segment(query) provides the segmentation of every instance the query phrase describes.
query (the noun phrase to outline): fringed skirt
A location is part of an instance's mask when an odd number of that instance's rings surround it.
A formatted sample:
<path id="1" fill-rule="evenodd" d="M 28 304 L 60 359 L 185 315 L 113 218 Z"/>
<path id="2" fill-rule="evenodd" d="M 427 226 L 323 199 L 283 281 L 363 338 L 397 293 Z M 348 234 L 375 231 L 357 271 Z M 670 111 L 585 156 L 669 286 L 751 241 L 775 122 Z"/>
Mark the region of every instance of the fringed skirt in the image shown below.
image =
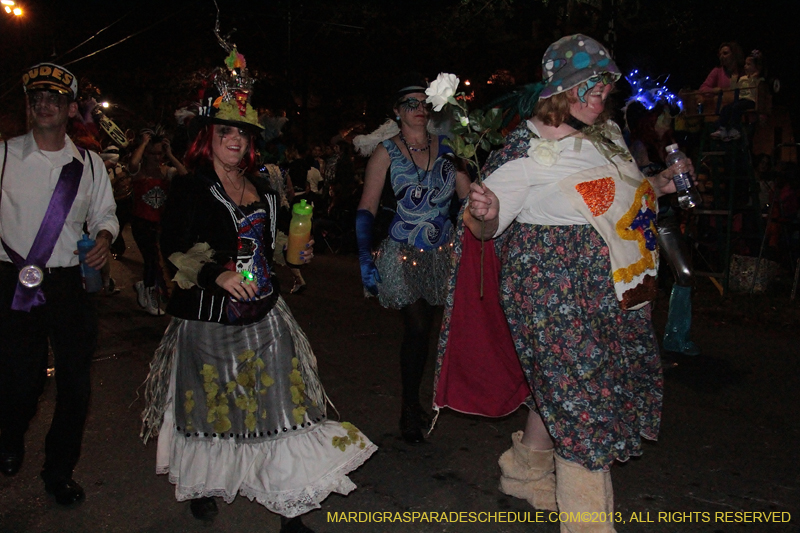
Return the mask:
<path id="1" fill-rule="evenodd" d="M 176 485 L 176 497 L 179 501 L 208 496 L 222 497 L 229 504 L 238 493 L 257 501 L 272 511 L 286 517 L 294 517 L 320 507 L 320 503 L 332 492 L 346 495 L 356 487 L 346 475 L 365 462 L 378 449 L 353 424 L 328 420 L 326 412 L 325 397 L 316 372 L 316 362 L 305 337 L 283 301 L 279 299 L 278 304 L 262 321 L 246 326 L 232 326 L 173 318 L 155 358 L 175 356 L 158 440 L 157 473 L 169 475 L 169 481 Z"/>
<path id="2" fill-rule="evenodd" d="M 420 299 L 424 299 L 431 305 L 444 305 L 447 296 L 448 282 L 452 261 L 452 245 L 449 243 L 434 249 L 425 250 L 387 238 L 382 243 L 374 258 L 382 281 L 378 284 L 379 292 L 378 297 L 382 306 L 389 308 L 400 309 Z"/>
<path id="3" fill-rule="evenodd" d="M 635 311 L 622 311 L 616 298 L 610 273 L 609 251 L 600 235 L 589 225 L 563 226 L 539 226 L 513 223 L 500 251 L 501 271 L 501 300 L 522 366 L 532 388 L 538 409 L 555 442 L 556 452 L 565 459 L 579 463 L 592 470 L 607 469 L 614 460 L 624 461 L 641 453 L 641 436 L 655 441 L 659 432 L 663 389 L 663 382 L 658 347 L 651 321 L 649 305 Z"/>

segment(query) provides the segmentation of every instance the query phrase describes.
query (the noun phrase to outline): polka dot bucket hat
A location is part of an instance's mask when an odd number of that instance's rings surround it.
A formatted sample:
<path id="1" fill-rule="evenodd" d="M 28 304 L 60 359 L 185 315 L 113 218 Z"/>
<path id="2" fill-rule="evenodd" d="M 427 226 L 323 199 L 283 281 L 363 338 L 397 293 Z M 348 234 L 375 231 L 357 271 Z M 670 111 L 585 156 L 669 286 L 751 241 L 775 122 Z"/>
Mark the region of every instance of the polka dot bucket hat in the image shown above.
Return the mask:
<path id="1" fill-rule="evenodd" d="M 621 77 L 621 73 L 605 47 L 594 39 L 581 34 L 577 34 L 563 37 L 549 46 L 544 55 L 542 61 L 543 81 L 547 84 L 538 98 L 544 99 L 568 90 L 595 75 L 606 73 L 612 74 L 615 81 Z"/>

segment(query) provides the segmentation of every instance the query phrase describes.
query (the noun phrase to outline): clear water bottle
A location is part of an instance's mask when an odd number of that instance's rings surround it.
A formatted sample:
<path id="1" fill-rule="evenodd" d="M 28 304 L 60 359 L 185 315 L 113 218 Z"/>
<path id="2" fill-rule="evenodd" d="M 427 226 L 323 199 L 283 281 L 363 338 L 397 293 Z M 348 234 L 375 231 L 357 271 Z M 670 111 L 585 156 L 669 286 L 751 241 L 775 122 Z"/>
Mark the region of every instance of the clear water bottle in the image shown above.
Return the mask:
<path id="1" fill-rule="evenodd" d="M 92 293 L 100 291 L 103 287 L 103 283 L 102 276 L 100 271 L 91 267 L 86 264 L 85 259 L 87 254 L 95 245 L 95 240 L 91 239 L 87 234 L 84 234 L 81 240 L 77 244 L 79 254 L 80 266 L 84 288 L 87 292 Z"/>
<path id="2" fill-rule="evenodd" d="M 676 187 L 679 206 L 683 209 L 691 209 L 701 204 L 701 197 L 693 184 L 689 170 L 689 161 L 685 154 L 680 151 L 678 144 L 673 144 L 666 147 L 667 154 L 666 161 L 667 166 L 670 167 L 677 163 L 680 172 L 673 176 L 673 181 Z"/>

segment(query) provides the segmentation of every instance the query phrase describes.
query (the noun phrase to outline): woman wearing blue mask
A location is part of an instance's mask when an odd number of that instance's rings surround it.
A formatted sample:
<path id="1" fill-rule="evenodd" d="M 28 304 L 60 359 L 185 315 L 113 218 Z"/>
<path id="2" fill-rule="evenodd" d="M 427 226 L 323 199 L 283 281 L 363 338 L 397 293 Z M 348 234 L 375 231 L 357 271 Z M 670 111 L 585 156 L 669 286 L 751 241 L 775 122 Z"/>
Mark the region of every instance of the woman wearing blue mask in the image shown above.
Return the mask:
<path id="1" fill-rule="evenodd" d="M 435 306 L 443 305 L 447 290 L 453 227 L 449 214 L 452 201 L 455 195 L 463 199 L 470 183 L 467 174 L 458 170 L 449 155 L 453 152 L 442 142 L 445 137 L 431 134 L 427 127 L 430 116 L 430 105 L 425 103 L 427 84 L 415 75 L 400 83 L 393 102 L 394 121 L 384 125 L 365 143 L 368 147 L 360 153 L 372 153 L 366 169 L 363 195 L 358 206 L 356 226 L 362 279 L 366 293 L 377 296 L 383 307 L 402 310 L 404 332 L 400 357 L 402 385 L 402 403 L 400 428 L 403 439 L 412 445 L 424 442 L 423 432 L 430 424 L 430 415 L 420 406 L 419 391 L 428 354 Z M 389 227 L 389 234 L 373 256 L 373 225 L 387 179 L 396 202 L 396 211 Z"/>

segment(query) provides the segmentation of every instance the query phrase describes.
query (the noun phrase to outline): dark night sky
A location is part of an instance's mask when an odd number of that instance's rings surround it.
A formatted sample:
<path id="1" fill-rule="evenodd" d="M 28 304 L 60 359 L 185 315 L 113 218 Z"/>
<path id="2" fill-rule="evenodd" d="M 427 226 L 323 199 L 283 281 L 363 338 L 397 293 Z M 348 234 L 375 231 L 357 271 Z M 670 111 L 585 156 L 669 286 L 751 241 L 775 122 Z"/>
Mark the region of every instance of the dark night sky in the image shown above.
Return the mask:
<path id="1" fill-rule="evenodd" d="M 597 0 L 603 9 L 591 10 L 573 0 L 505 0 L 449 0 L 363 1 L 220 0 L 222 34 L 237 28 L 232 39 L 247 58 L 249 68 L 268 78 L 280 90 L 262 94 L 281 95 L 291 90 L 296 99 L 319 103 L 320 108 L 337 109 L 345 119 L 366 108 L 368 122 L 381 120 L 386 112 L 382 105 L 398 73 L 413 70 L 433 78 L 440 70 L 454 72 L 463 78 L 485 79 L 497 68 L 509 68 L 519 84 L 537 80 L 540 59 L 545 47 L 563 33 L 581 31 L 603 41 L 612 12 L 617 36 L 615 56 L 624 72 L 636 67 L 657 74 L 670 74 L 670 88 L 697 87 L 716 62 L 716 48 L 721 41 L 738 40 L 746 52 L 757 47 L 763 51 L 772 76 L 780 76 L 783 88 L 775 103 L 793 106 L 798 78 L 798 41 L 795 17 L 785 12 L 792 1 L 703 0 Z M 225 55 L 212 34 L 216 12 L 213 1 L 95 0 L 56 1 L 20 0 L 27 13 L 22 21 L 0 16 L 0 91 L 2 108 L 14 107 L 20 102 L 19 71 L 31 63 L 55 58 L 63 64 L 81 59 L 69 66 L 79 77 L 86 76 L 103 91 L 105 97 L 125 106 L 142 119 L 161 120 L 170 115 L 176 104 L 193 96 L 189 81 L 192 72 L 221 65 Z M 66 52 L 121 17 L 121 20 L 75 51 Z M 138 32 L 142 32 L 116 46 L 85 59 L 80 58 Z"/>

